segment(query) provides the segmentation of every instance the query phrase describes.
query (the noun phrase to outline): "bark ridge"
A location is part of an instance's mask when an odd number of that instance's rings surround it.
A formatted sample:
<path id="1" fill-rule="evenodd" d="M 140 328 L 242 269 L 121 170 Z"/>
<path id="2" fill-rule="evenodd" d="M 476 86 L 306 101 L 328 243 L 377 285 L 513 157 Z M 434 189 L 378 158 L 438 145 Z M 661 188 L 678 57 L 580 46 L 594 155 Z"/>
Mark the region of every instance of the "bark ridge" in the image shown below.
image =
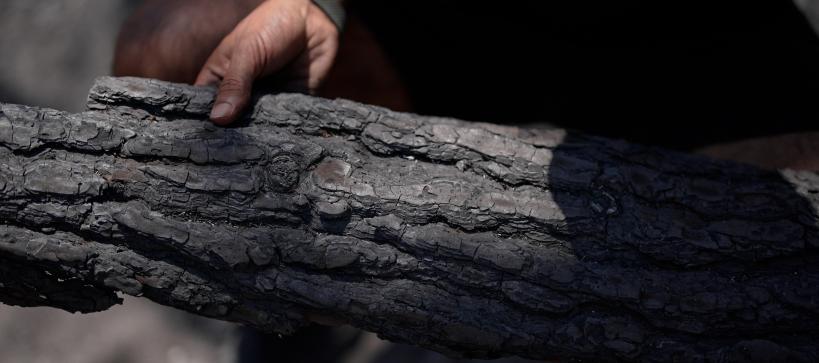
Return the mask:
<path id="1" fill-rule="evenodd" d="M 90 92 L 87 112 L 76 114 L 2 103 L 0 110 L 0 302 L 25 306 L 47 305 L 78 312 L 101 311 L 119 302 L 120 291 L 210 317 L 286 333 L 317 319 L 338 319 L 393 340 L 469 357 L 520 356 L 534 358 L 661 361 L 819 361 L 819 272 L 817 215 L 819 179 L 815 173 L 761 171 L 751 167 L 558 130 L 535 130 L 400 113 L 352 102 L 289 94 L 261 96 L 240 126 L 220 129 L 206 121 L 214 90 L 133 78 L 101 78 Z"/>

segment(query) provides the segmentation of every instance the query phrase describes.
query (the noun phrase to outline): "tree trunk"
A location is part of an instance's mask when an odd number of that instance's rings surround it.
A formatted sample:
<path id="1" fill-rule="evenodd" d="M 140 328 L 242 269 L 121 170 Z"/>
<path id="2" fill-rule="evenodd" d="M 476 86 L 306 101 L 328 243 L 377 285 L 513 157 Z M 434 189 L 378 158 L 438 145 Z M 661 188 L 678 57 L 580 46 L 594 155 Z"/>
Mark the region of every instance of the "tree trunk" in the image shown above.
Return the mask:
<path id="1" fill-rule="evenodd" d="M 219 128 L 206 121 L 214 91 L 141 79 L 101 78 L 91 92 L 88 113 L 77 114 L 2 104 L 0 132 L 0 301 L 23 306 L 47 305 L 81 313 L 103 310 L 118 302 L 118 291 L 202 315 L 284 333 L 314 321 L 339 321 L 378 333 L 383 337 L 456 355 L 606 360 L 811 361 L 819 360 L 819 218 L 819 177 L 813 173 L 767 172 L 747 166 L 557 130 L 532 130 L 399 113 L 346 101 L 287 94 L 262 96 L 244 122 L 233 128 Z"/>

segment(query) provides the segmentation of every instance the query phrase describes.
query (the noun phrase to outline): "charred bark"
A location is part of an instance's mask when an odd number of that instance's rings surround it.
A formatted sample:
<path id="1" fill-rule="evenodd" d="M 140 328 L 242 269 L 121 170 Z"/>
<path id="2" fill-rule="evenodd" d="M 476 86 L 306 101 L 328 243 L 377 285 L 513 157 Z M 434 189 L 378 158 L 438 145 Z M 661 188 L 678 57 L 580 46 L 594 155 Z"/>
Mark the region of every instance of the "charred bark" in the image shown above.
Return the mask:
<path id="1" fill-rule="evenodd" d="M 393 340 L 472 357 L 515 355 L 526 357 L 605 360 L 812 361 L 819 359 L 819 240 L 816 211 L 819 204 L 819 179 L 815 173 L 763 171 L 747 166 L 557 130 L 531 130 L 399 113 L 346 101 L 287 94 L 262 96 L 240 126 L 220 129 L 206 121 L 213 90 L 138 79 L 102 78 L 90 93 L 88 113 L 74 114 L 14 105 L 0 105 L 0 301 L 23 306 L 47 305 L 81 313 L 103 310 L 118 302 L 118 291 L 202 315 L 285 333 L 316 320 L 343 321 Z"/>

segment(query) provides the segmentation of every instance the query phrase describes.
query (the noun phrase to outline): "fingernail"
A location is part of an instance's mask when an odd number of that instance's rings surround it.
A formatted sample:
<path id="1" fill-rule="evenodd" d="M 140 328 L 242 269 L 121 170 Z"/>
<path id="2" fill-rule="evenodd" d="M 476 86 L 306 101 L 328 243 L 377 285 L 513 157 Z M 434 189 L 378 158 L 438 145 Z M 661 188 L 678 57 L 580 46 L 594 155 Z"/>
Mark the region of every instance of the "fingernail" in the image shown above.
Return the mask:
<path id="1" fill-rule="evenodd" d="M 221 102 L 214 106 L 210 115 L 210 119 L 219 119 L 227 117 L 233 110 L 233 106 L 229 103 L 225 102 Z"/>

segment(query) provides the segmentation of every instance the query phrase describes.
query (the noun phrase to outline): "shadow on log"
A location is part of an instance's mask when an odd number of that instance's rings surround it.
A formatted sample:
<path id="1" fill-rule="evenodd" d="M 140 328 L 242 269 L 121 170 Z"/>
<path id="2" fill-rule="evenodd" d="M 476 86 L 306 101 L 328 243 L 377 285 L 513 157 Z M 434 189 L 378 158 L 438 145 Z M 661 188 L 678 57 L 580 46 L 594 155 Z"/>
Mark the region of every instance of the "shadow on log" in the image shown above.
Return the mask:
<path id="1" fill-rule="evenodd" d="M 214 91 L 148 80 L 101 78 L 90 93 L 88 113 L 76 114 L 12 105 L 0 108 L 0 300 L 13 305 L 54 307 L 81 312 L 101 311 L 118 302 L 118 291 L 203 315 L 286 334 L 313 321 L 339 321 L 378 333 L 385 338 L 467 357 L 519 356 L 533 358 L 663 361 L 814 361 L 819 359 L 819 241 L 816 210 L 819 203 L 819 177 L 813 173 L 763 171 L 747 166 L 557 130 L 524 129 L 399 113 L 342 100 L 334 101 L 290 94 L 262 96 L 240 126 L 219 128 L 206 121 Z"/>

